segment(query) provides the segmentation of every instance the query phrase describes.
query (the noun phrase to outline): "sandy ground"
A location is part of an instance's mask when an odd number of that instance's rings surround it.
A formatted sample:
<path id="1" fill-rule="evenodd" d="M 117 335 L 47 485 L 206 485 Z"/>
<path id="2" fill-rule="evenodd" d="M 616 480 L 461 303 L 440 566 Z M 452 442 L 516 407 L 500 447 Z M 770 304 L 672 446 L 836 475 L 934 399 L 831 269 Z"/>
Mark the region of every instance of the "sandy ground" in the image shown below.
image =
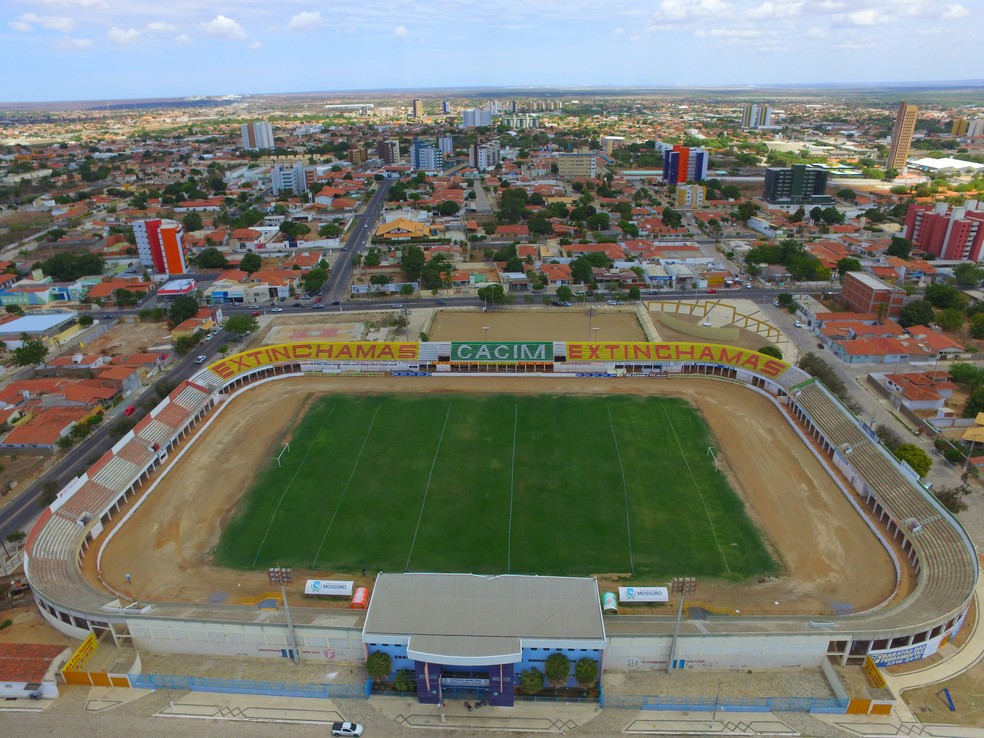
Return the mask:
<path id="1" fill-rule="evenodd" d="M 44 619 L 31 597 L 26 603 L 15 608 L 0 610 L 0 623 L 9 619 L 13 621 L 12 625 L 0 631 L 0 643 L 25 643 L 46 644 L 70 646 L 74 649 L 80 643 L 75 639 L 69 638 L 53 628 Z"/>
<path id="2" fill-rule="evenodd" d="M 165 345 L 171 343 L 170 334 L 167 322 L 157 322 L 123 321 L 102 335 L 87 343 L 84 349 L 85 353 L 100 354 L 118 354 L 141 353 L 146 351 L 155 346 Z"/>
<path id="3" fill-rule="evenodd" d="M 979 663 L 958 677 L 944 682 L 925 687 L 904 692 L 903 697 L 912 712 L 920 722 L 984 726 L 984 661 Z M 955 712 L 951 711 L 942 691 L 944 687 L 948 689 L 956 708 Z"/>
<path id="4" fill-rule="evenodd" d="M 739 332 L 738 339 L 726 341 L 729 345 L 757 351 L 765 346 L 774 346 L 775 344 L 754 332 L 731 323 L 723 324 L 716 322 L 714 327 L 736 327 Z M 700 341 L 700 337 L 688 335 L 673 329 L 660 320 L 662 313 L 655 312 L 651 314 L 664 341 Z M 691 316 L 681 313 L 671 313 L 671 318 L 689 323 L 699 327 L 702 319 L 697 316 Z"/>
<path id="5" fill-rule="evenodd" d="M 265 384 L 236 399 L 206 432 L 194 451 L 182 459 L 104 552 L 102 576 L 117 590 L 143 600 L 164 600 L 249 602 L 272 590 L 264 572 L 240 572 L 211 566 L 211 550 L 259 465 L 268 461 L 316 394 L 330 392 L 555 392 L 560 381 L 570 393 L 671 394 L 685 396 L 701 409 L 716 434 L 722 460 L 733 475 L 755 521 L 762 527 L 775 551 L 781 552 L 785 574 L 769 581 L 736 583 L 702 580 L 695 598 L 717 607 L 739 609 L 747 613 L 824 612 L 842 602 L 856 609 L 873 606 L 889 597 L 896 585 L 890 558 L 817 461 L 790 430 L 777 409 L 761 396 L 733 385 L 706 380 L 579 380 L 536 377 L 311 378 Z M 310 606 L 299 595 L 305 577 L 331 578 L 334 572 L 296 570 L 289 598 Z M 88 555 L 83 568 L 94 580 L 94 555 Z M 361 585 L 372 583 L 356 575 Z"/>
<path id="6" fill-rule="evenodd" d="M 428 334 L 431 341 L 480 341 L 486 334 L 488 340 L 529 341 L 645 341 L 646 337 L 633 310 L 628 308 L 614 308 L 604 305 L 592 305 L 596 313 L 590 320 L 582 308 L 554 308 L 525 311 L 515 309 L 487 312 L 456 312 L 438 311 Z M 487 335 L 482 329 L 488 327 Z"/>

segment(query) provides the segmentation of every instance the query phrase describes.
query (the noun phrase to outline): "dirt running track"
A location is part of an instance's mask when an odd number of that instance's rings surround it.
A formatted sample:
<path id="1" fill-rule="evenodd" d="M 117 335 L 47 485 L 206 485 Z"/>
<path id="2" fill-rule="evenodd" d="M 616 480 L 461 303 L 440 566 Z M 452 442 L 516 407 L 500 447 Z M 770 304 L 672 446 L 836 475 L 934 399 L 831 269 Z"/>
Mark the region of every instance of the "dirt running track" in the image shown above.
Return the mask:
<path id="1" fill-rule="evenodd" d="M 273 589 L 267 584 L 265 572 L 243 572 L 213 567 L 210 556 L 223 528 L 260 465 L 268 463 L 314 396 L 329 392 L 387 393 L 484 392 L 525 393 L 556 392 L 560 384 L 567 392 L 582 394 L 671 394 L 685 397 L 700 408 L 713 430 L 733 483 L 784 564 L 783 575 L 767 581 L 735 583 L 700 580 L 696 599 L 747 613 L 821 613 L 842 602 L 860 610 L 885 601 L 895 589 L 895 569 L 885 549 L 769 400 L 736 385 L 704 379 L 567 379 L 534 377 L 312 378 L 283 380 L 255 387 L 233 401 L 104 550 L 101 574 L 113 588 L 140 600 L 247 601 Z M 331 578 L 332 571 L 297 571 L 288 598 L 310 605 L 301 596 L 304 578 Z M 86 557 L 84 571 L 94 580 L 95 552 Z M 614 583 L 605 573 L 597 573 L 604 587 Z M 903 582 L 902 595 L 910 588 Z"/>

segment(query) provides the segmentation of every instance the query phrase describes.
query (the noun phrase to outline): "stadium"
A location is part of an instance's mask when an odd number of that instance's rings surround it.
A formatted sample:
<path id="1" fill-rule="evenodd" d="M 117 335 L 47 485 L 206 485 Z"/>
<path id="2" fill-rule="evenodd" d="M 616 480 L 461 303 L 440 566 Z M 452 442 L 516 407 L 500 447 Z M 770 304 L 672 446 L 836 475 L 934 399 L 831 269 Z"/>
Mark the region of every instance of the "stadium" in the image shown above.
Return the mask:
<path id="1" fill-rule="evenodd" d="M 511 704 L 514 674 L 537 661 L 541 649 L 589 655 L 607 669 L 780 668 L 860 663 L 870 656 L 880 666 L 927 658 L 953 637 L 964 623 L 977 581 L 976 555 L 968 536 L 954 519 L 821 384 L 796 367 L 757 352 L 720 344 L 669 342 L 480 342 L 304 342 L 266 346 L 217 360 L 176 389 L 86 473 L 61 491 L 29 536 L 24 565 L 42 615 L 59 631 L 82 640 L 91 634 L 152 651 L 359 661 L 385 646 L 399 668 L 415 669 L 421 702 L 438 701 L 442 684 L 474 687 L 477 674 L 495 704 Z M 126 597 L 103 558 L 111 539 L 139 521 L 142 504 L 162 504 L 154 493 L 210 432 L 278 387 L 309 387 L 316 392 L 399 394 L 406 390 L 480 394 L 479 382 L 500 394 L 687 394 L 704 410 L 701 399 L 719 397 L 722 407 L 748 396 L 769 407 L 769 422 L 741 425 L 744 436 L 763 436 L 761 448 L 777 448 L 775 433 L 789 434 L 801 448 L 796 452 L 826 470 L 842 506 L 837 516 L 856 518 L 878 542 L 894 571 L 892 592 L 874 602 L 843 605 L 806 599 L 796 608 L 745 607 L 740 586 L 729 591 L 730 612 L 711 607 L 678 619 L 675 608 L 633 610 L 603 616 L 600 595 L 621 580 L 584 570 L 587 563 L 541 577 L 532 558 L 512 569 L 497 560 L 468 562 L 475 575 L 456 573 L 445 560 L 422 558 L 423 573 L 408 555 L 405 565 L 381 569 L 367 612 L 291 605 L 290 613 L 243 604 L 166 596 Z M 631 579 L 631 565 L 602 571 L 636 586 L 660 584 L 656 565 L 644 580 Z M 748 466 L 725 449 L 723 462 L 739 486 Z M 569 617 L 553 617 L 545 627 L 546 602 L 572 602 Z M 867 560 L 851 561 L 845 586 L 863 581 Z M 623 465 L 623 480 L 608 478 L 620 495 L 630 490 Z M 503 612 L 528 612 L 506 628 Z M 703 412 L 712 432 L 721 417 Z M 301 454 L 296 444 L 277 465 Z M 251 467 L 270 467 L 270 460 L 254 459 Z M 359 569 L 354 558 L 338 568 Z M 617 440 L 620 432 L 613 419 L 610 432 Z M 707 486 L 697 470 L 694 486 Z M 718 465 L 711 446 L 702 451 Z M 101 586 L 83 571 L 95 570 Z"/>

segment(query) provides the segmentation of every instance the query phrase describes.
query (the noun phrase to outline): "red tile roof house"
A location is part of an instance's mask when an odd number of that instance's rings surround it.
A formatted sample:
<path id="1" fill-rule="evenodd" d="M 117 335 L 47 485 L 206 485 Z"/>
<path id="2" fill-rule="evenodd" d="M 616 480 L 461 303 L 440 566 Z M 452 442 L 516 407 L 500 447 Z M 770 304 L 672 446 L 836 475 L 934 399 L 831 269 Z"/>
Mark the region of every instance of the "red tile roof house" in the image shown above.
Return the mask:
<path id="1" fill-rule="evenodd" d="M 0 645 L 0 698 L 29 698 L 33 693 L 43 698 L 53 699 L 58 696 L 56 679 L 60 666 L 70 658 L 73 649 L 58 645 L 38 644 L 4 643 Z M 12 729 L 9 734 L 15 734 Z"/>
<path id="2" fill-rule="evenodd" d="M 524 225 L 501 225 L 496 228 L 495 235 L 499 237 L 508 238 L 523 242 L 528 241 L 530 236 L 528 226 Z"/>

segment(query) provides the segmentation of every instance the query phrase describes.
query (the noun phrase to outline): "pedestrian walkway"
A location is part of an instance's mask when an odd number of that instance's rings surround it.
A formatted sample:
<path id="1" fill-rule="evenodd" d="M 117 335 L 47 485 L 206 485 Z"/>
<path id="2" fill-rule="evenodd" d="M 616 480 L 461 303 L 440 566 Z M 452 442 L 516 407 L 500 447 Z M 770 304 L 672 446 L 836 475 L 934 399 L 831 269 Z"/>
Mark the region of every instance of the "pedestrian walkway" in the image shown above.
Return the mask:
<path id="1" fill-rule="evenodd" d="M 305 698 L 287 698 L 247 695 L 190 692 L 177 695 L 169 705 L 156 714 L 160 717 L 214 720 L 227 720 L 253 722 L 300 723 L 322 725 L 344 720 L 331 700 Z"/>

